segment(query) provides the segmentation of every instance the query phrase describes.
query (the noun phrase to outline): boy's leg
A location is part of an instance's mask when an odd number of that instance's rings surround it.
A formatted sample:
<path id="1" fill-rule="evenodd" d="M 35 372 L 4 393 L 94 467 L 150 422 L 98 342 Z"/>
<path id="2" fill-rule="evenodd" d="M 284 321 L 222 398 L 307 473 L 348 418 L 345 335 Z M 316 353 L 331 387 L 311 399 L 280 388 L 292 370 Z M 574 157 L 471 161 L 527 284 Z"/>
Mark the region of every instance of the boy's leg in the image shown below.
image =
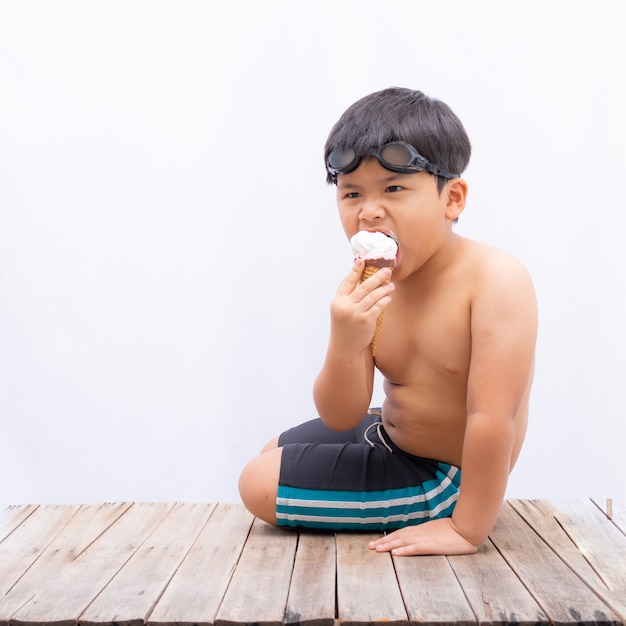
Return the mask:
<path id="1" fill-rule="evenodd" d="M 330 429 L 318 418 L 299 425 L 286 431 L 279 436 L 269 441 L 263 448 L 261 454 L 246 465 L 239 479 L 239 492 L 245 506 L 252 514 L 270 524 L 277 525 L 276 512 L 276 506 L 282 454 L 282 446 L 291 443 L 354 443 L 362 441 L 363 435 L 368 425 L 377 420 L 376 415 L 367 415 L 360 426 L 353 430 L 340 432 Z"/>
<path id="2" fill-rule="evenodd" d="M 279 480 L 282 449 L 278 447 L 268 449 L 248 463 L 245 467 L 239 479 L 239 492 L 245 506 L 255 516 L 270 524 L 277 525 L 276 512 L 276 502 Z"/>
<path id="3" fill-rule="evenodd" d="M 261 453 L 267 452 L 269 450 L 279 447 L 279 436 L 275 437 L 265 444 L 266 445 L 262 448 Z"/>
<path id="4" fill-rule="evenodd" d="M 282 451 L 276 507 L 276 518 L 279 526 L 310 528 L 335 532 L 346 530 L 388 531 L 438 518 L 451 516 L 459 493 L 460 473 L 459 469 L 443 462 L 413 456 L 398 448 L 388 436 L 380 420 L 368 417 L 342 441 L 336 441 L 334 432 L 323 434 L 332 440 L 321 443 L 291 441 L 291 434 L 300 435 L 300 427 L 281 435 Z"/>
<path id="5" fill-rule="evenodd" d="M 459 469 L 442 462 L 407 455 L 387 437 L 381 424 L 374 424 L 355 442 L 355 433 L 344 433 L 352 440 L 315 442 L 291 441 L 305 432 L 318 429 L 314 423 L 285 432 L 279 439 L 279 447 L 268 449 L 245 467 L 240 480 L 240 491 L 243 502 L 254 515 L 273 525 L 322 529 L 334 532 L 342 530 L 393 530 L 405 526 L 452 515 L 458 495 L 460 476 Z M 334 439 L 338 433 L 325 433 Z"/>

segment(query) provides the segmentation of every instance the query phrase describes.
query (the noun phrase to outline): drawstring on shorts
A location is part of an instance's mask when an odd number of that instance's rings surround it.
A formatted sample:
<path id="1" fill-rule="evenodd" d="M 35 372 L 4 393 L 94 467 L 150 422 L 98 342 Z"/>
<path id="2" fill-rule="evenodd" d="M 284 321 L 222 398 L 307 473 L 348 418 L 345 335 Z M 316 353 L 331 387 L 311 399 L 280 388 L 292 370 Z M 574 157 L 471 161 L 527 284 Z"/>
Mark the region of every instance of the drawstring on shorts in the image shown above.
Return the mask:
<path id="1" fill-rule="evenodd" d="M 372 448 L 376 445 L 369 438 L 369 433 L 372 428 L 376 428 L 377 433 L 379 438 L 383 445 L 387 448 L 390 453 L 393 453 L 393 451 L 386 441 L 382 433 L 382 421 L 377 421 L 379 422 L 374 422 L 367 427 L 364 433 L 364 439 Z"/>

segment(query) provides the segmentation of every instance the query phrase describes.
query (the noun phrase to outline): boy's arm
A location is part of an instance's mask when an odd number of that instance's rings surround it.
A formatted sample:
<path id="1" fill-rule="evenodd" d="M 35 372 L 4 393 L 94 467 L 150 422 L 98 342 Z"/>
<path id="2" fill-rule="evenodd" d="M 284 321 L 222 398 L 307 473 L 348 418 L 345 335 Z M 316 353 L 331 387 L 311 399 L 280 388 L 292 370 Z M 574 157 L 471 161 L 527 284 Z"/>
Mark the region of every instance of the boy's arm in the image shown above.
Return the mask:
<path id="1" fill-rule="evenodd" d="M 517 430 L 516 417 L 527 394 L 532 379 L 537 328 L 537 307 L 533 285 L 525 269 L 513 258 L 499 256 L 496 260 L 499 268 L 484 279 L 487 283 L 478 287 L 472 306 L 471 330 L 472 334 L 472 353 L 468 382 L 467 405 L 467 420 L 462 459 L 462 474 L 459 498 L 452 519 L 459 533 L 476 547 L 486 539 L 495 522 L 503 500 L 512 463 L 512 450 Z"/>
<path id="2" fill-rule="evenodd" d="M 452 518 L 439 519 L 416 526 L 404 527 L 369 546 L 383 552 L 390 550 L 399 555 L 422 554 L 452 554 L 471 553 L 486 539 L 498 515 L 504 496 L 511 467 L 512 450 L 516 432 L 515 418 L 531 382 L 537 326 L 537 315 L 534 289 L 526 271 L 515 260 L 497 258 L 498 270 L 485 279 L 489 282 L 476 288 L 471 315 L 472 351 L 468 382 L 467 419 L 462 458 L 462 475 L 459 496 Z"/>
<path id="3" fill-rule="evenodd" d="M 384 284 L 390 276 L 383 269 L 362 283 L 360 279 L 364 264 L 362 260 L 356 260 L 351 271 L 341 284 L 331 305 L 331 326 L 329 344 L 324 364 L 314 384 L 314 399 L 319 415 L 328 426 L 341 431 L 355 427 L 363 418 L 369 406 L 373 388 L 374 364 L 369 348 L 378 316 L 391 300 L 390 294 L 394 288 L 392 283 Z"/>

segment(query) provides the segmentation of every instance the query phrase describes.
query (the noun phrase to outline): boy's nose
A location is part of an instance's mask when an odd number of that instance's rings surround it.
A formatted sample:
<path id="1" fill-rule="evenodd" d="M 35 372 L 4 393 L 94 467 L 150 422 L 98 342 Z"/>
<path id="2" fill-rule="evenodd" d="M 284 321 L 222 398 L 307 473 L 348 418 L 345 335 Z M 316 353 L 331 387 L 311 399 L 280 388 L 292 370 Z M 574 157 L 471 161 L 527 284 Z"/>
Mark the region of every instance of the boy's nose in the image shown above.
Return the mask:
<path id="1" fill-rule="evenodd" d="M 384 207 L 380 201 L 372 199 L 367 200 L 363 200 L 359 216 L 362 221 L 369 222 L 374 222 L 384 217 L 385 213 Z"/>

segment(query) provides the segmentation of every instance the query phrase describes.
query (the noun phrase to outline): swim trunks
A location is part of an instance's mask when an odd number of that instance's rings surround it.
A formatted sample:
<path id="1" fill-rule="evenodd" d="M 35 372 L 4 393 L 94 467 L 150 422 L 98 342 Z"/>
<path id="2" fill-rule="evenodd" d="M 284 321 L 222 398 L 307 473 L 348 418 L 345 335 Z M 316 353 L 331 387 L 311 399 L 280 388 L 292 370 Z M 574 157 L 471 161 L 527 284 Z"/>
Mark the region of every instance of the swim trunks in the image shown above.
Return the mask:
<path id="1" fill-rule="evenodd" d="M 385 431 L 381 421 L 379 409 L 372 409 L 355 429 L 341 432 L 332 430 L 317 418 L 284 432 L 279 438 L 282 454 L 276 512 L 278 525 L 336 531 L 344 530 L 385 531 L 421 523 L 433 519 L 451 516 L 458 497 L 461 473 L 459 468 L 445 463 L 408 454 L 394 444 Z"/>

